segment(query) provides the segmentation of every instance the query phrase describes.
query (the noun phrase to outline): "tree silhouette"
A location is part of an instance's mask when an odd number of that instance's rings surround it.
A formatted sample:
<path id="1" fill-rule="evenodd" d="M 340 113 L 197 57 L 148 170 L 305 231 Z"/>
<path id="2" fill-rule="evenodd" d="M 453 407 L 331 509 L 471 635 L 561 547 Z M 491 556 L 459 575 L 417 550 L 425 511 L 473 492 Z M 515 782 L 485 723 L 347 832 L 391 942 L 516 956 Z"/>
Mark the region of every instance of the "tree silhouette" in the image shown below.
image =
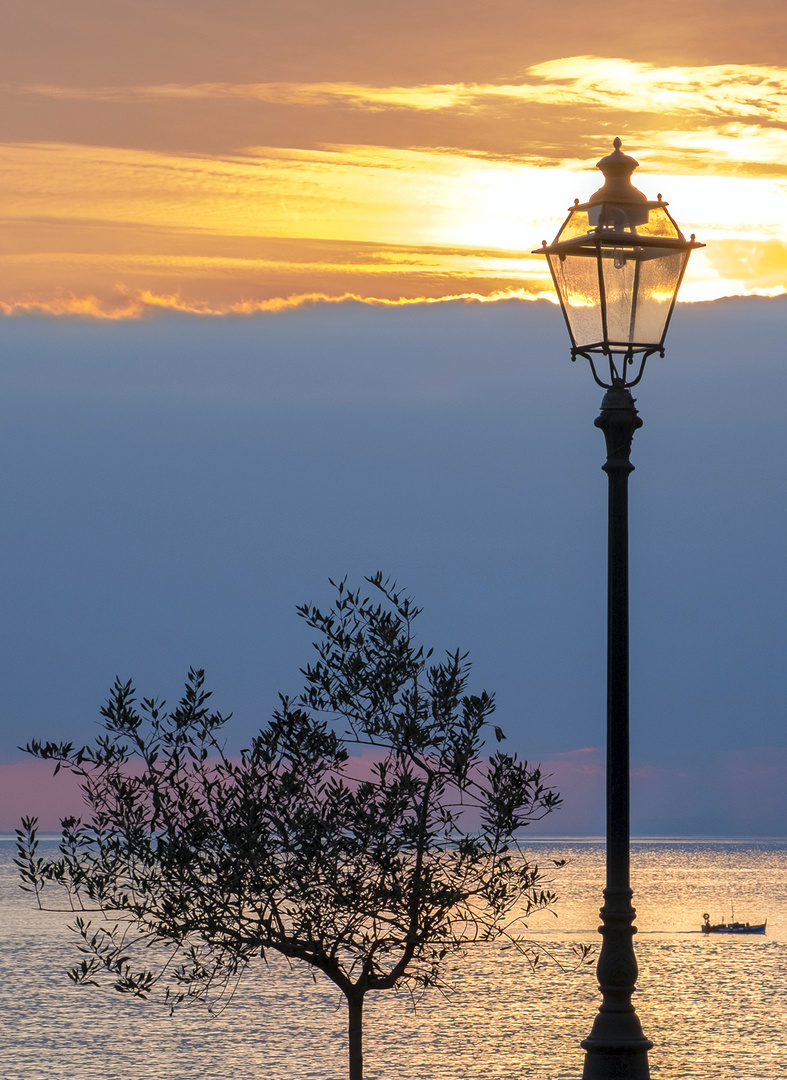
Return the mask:
<path id="1" fill-rule="evenodd" d="M 136 700 L 131 683 L 117 681 L 102 712 L 104 733 L 90 746 L 32 742 L 24 749 L 78 775 L 89 811 L 84 819 L 64 819 L 59 856 L 46 860 L 37 853 L 36 819 L 25 819 L 18 833 L 18 862 L 24 887 L 34 892 L 41 907 L 44 887 L 53 883 L 66 890 L 83 956 L 69 975 L 79 984 L 104 984 L 144 998 L 159 984 L 172 1008 L 189 999 L 207 1000 L 213 1007 L 233 993 L 247 966 L 271 950 L 323 972 L 345 995 L 349 1011 L 349 1080 L 362 1080 L 362 1008 L 368 991 L 442 985 L 442 961 L 476 941 L 506 937 L 521 944 L 522 919 L 555 900 L 518 847 L 517 830 L 554 809 L 561 798 L 544 785 L 539 769 L 500 751 L 482 760 L 483 730 L 495 708 L 492 696 L 466 693 L 470 663 L 458 650 L 437 663 L 414 639 L 413 624 L 420 610 L 379 574 L 368 580 L 375 600 L 338 582 L 330 611 L 304 604 L 297 612 L 316 633 L 316 661 L 302 670 L 306 687 L 296 699 L 282 697 L 272 720 L 237 757 L 225 753 L 221 730 L 229 718 L 209 709 L 203 671 L 190 670 L 184 696 L 174 711 L 155 699 Z M 365 748 L 365 775 L 348 749 Z"/>

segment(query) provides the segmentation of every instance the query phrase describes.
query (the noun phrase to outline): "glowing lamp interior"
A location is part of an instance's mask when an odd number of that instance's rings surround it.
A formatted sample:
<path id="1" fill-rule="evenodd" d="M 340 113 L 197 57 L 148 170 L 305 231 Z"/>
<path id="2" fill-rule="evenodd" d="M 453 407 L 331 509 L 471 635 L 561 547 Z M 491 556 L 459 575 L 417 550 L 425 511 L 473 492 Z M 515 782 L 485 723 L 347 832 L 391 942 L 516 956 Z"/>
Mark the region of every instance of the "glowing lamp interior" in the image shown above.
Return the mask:
<path id="1" fill-rule="evenodd" d="M 572 342 L 573 355 L 604 354 L 610 361 L 612 383 L 626 382 L 625 367 L 638 352 L 644 356 L 662 350 L 667 329 L 691 249 L 702 246 L 693 239 L 686 240 L 660 197 L 652 202 L 632 185 L 630 177 L 638 162 L 620 151 L 620 139 L 616 139 L 614 152 L 598 163 L 606 183 L 585 204 L 575 203 L 552 244 L 543 246 Z M 622 373 L 614 364 L 615 355 L 624 357 Z"/>

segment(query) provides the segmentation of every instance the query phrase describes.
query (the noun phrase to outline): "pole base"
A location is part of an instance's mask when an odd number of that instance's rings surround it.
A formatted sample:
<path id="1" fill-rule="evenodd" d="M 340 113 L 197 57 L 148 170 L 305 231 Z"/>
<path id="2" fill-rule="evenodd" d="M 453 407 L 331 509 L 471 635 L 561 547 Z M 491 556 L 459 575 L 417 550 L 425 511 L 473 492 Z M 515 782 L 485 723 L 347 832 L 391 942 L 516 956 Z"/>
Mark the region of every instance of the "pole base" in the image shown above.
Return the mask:
<path id="1" fill-rule="evenodd" d="M 582 1080 L 650 1080 L 648 1053 L 654 1044 L 644 1036 L 639 1019 L 633 1006 L 621 1000 L 615 1002 L 616 988 L 607 987 L 607 1001 L 601 1005 L 590 1034 L 581 1044 L 586 1053 Z M 622 997 L 630 998 L 631 988 L 622 988 Z M 621 988 L 616 992 L 621 995 Z"/>
<path id="2" fill-rule="evenodd" d="M 653 1044 L 646 1040 L 648 1046 L 640 1050 L 615 1051 L 611 1050 L 587 1050 L 582 1077 L 582 1080 L 650 1080 L 650 1074 L 647 1051 Z"/>

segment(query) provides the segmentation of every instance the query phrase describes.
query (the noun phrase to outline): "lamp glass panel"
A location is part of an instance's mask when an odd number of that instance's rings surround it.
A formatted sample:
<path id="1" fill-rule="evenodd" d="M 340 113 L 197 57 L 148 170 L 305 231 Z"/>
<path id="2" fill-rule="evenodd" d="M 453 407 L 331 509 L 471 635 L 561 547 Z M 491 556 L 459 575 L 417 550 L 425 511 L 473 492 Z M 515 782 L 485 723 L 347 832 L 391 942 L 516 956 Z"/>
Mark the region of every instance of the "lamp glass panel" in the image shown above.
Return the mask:
<path id="1" fill-rule="evenodd" d="M 590 230 L 590 224 L 587 210 L 575 210 L 571 211 L 569 215 L 557 235 L 555 242 L 562 242 L 584 236 L 588 234 Z"/>
<path id="2" fill-rule="evenodd" d="M 663 206 L 657 206 L 650 209 L 647 222 L 640 224 L 635 231 L 640 235 L 675 238 L 682 238 L 680 231 L 671 219 Z"/>
<path id="3" fill-rule="evenodd" d="M 602 252 L 602 272 L 606 301 L 608 341 L 616 343 L 660 346 L 662 342 L 673 301 L 688 254 L 685 250 L 666 248 L 621 248 L 605 247 Z"/>
<path id="4" fill-rule="evenodd" d="M 629 343 L 634 340 L 632 333 L 634 326 L 634 299 L 639 275 L 638 268 L 640 261 L 638 257 L 638 249 L 604 247 L 601 252 L 602 275 L 606 300 L 607 340 L 611 342 Z"/>
<path id="5" fill-rule="evenodd" d="M 689 254 L 687 250 L 657 249 L 658 256 L 645 258 L 640 261 L 639 280 L 632 340 L 641 343 L 661 344 L 664 336 L 674 297 Z"/>
<path id="6" fill-rule="evenodd" d="M 588 213 L 590 225 L 595 227 L 603 232 L 627 232 L 636 233 L 640 225 L 647 225 L 649 218 L 648 204 L 638 203 L 624 203 L 602 202 L 589 206 Z"/>
<path id="7" fill-rule="evenodd" d="M 581 255 L 568 253 L 562 256 L 555 254 L 548 255 L 571 335 L 576 346 L 590 345 L 600 342 L 603 338 L 600 289 L 597 262 L 594 253 Z"/>

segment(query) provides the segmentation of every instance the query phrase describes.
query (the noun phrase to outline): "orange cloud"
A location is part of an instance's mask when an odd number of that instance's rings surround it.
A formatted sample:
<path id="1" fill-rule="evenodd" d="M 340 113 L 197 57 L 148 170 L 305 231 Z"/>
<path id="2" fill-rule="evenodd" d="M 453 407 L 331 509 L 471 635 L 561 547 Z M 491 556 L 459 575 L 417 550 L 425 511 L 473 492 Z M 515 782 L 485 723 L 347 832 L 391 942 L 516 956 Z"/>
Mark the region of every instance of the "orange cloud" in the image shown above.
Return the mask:
<path id="1" fill-rule="evenodd" d="M 572 56 L 535 65 L 527 69 L 530 76 L 543 80 L 546 99 L 555 104 L 587 104 L 639 113 L 707 115 L 720 115 L 738 120 L 747 117 L 779 122 L 787 122 L 787 69 L 766 65 L 729 64 L 705 66 L 679 66 L 665 67 L 624 59 L 595 56 Z"/>
<path id="2" fill-rule="evenodd" d="M 369 306 L 390 307 L 445 303 L 461 301 L 471 303 L 494 303 L 500 301 L 545 299 L 557 304 L 553 293 L 532 294 L 517 290 L 484 294 L 467 292 L 446 294 L 441 296 L 418 296 L 393 298 L 366 296 L 356 293 L 337 295 L 314 292 L 267 299 L 218 303 L 207 300 L 191 300 L 176 294 L 157 294 L 149 290 L 142 290 L 132 296 L 99 297 L 95 295 L 71 295 L 48 299 L 7 302 L 0 301 L 0 313 L 9 317 L 28 314 L 87 316 L 100 319 L 119 320 L 139 318 L 160 310 L 165 310 L 197 315 L 214 316 L 278 312 L 316 304 L 362 303 Z"/>
<path id="3" fill-rule="evenodd" d="M 381 109 L 391 106 L 407 109 L 425 110 L 444 109 L 465 105 L 487 93 L 494 93 L 494 88 L 466 86 L 461 84 L 405 87 L 374 87 L 342 82 L 304 83 L 284 82 L 240 84 L 215 82 L 209 83 L 82 87 L 35 84 L 0 83 L 0 92 L 13 96 L 29 95 L 78 101 L 133 102 L 173 99 L 244 99 L 275 104 L 289 104 L 309 107 L 331 105 L 341 101 L 357 108 Z"/>
<path id="4" fill-rule="evenodd" d="M 7 304 L 71 302 L 70 297 L 101 296 L 101 306 L 124 307 L 129 295 L 176 295 L 190 308 L 222 309 L 314 293 L 389 299 L 504 293 L 535 296 L 551 292 L 546 267 L 529 250 L 554 234 L 573 196 L 586 197 L 598 185 L 596 170 L 570 163 L 561 168 L 452 152 L 403 150 L 372 146 L 338 146 L 313 151 L 260 147 L 229 157 L 164 154 L 106 147 L 23 144 L 0 147 L 0 162 L 5 178 L 5 223 L 0 235 L 0 299 Z M 686 232 L 694 231 L 710 246 L 693 257 L 682 296 L 688 300 L 733 294 L 783 292 L 781 245 L 787 244 L 787 180 L 658 173 L 642 186 L 665 192 Z M 713 252 L 713 241 L 745 243 L 749 256 L 733 265 Z"/>
<path id="5" fill-rule="evenodd" d="M 529 104 L 564 106 L 568 104 L 662 115 L 676 113 L 762 119 L 771 123 L 787 121 L 787 69 L 763 64 L 736 64 L 665 67 L 613 57 L 582 55 L 561 58 L 531 65 L 517 82 L 470 82 L 376 86 L 347 82 L 293 82 L 245 83 L 207 82 L 188 84 L 171 83 L 155 85 L 77 87 L 42 84 L 0 84 L 0 92 L 76 100 L 91 100 L 119 102 L 172 99 L 243 99 L 311 107 L 345 103 L 351 107 L 376 110 L 391 107 L 420 111 L 477 108 L 492 105 L 501 98 Z"/>
<path id="6" fill-rule="evenodd" d="M 0 142 L 0 165 L 4 178 L 4 221 L 0 236 L 0 300 L 7 305 L 43 305 L 135 313 L 143 295 L 174 297 L 189 310 L 239 310 L 246 304 L 289 304 L 289 297 L 358 295 L 371 300 L 501 293 L 537 296 L 551 291 L 545 264 L 529 251 L 555 234 L 567 206 L 599 186 L 593 162 L 609 149 L 608 140 L 587 139 L 588 118 L 607 124 L 613 115 L 640 129 L 626 137 L 626 148 L 644 162 L 638 183 L 652 197 L 661 190 L 687 234 L 694 231 L 709 247 L 693 256 L 681 297 L 696 301 L 734 294 L 774 295 L 785 290 L 787 230 L 787 70 L 767 64 L 671 66 L 586 55 L 533 64 L 516 80 L 381 85 L 347 81 L 236 83 L 217 81 L 147 85 L 66 87 L 38 82 L 2 84 L 5 94 L 70 108 L 73 121 L 92 116 L 88 103 L 102 103 L 112 111 L 168 102 L 176 133 L 183 108 L 215 107 L 214 121 L 242 102 L 289 109 L 296 145 L 247 145 L 230 153 L 166 151 L 85 141 Z M 318 145 L 299 136 L 298 123 L 319 108 L 326 119 L 375 112 L 381 125 L 406 114 L 409 119 L 379 132 L 381 142 L 340 141 Z M 504 132 L 525 121 L 529 142 L 516 153 L 451 145 L 460 123 L 475 123 L 481 114 Z M 440 145 L 386 145 L 384 134 L 415 138 L 410 126 L 429 115 L 441 116 Z M 570 156 L 579 121 L 539 128 L 534 119 L 566 113 L 581 108 L 583 157 Z"/>

